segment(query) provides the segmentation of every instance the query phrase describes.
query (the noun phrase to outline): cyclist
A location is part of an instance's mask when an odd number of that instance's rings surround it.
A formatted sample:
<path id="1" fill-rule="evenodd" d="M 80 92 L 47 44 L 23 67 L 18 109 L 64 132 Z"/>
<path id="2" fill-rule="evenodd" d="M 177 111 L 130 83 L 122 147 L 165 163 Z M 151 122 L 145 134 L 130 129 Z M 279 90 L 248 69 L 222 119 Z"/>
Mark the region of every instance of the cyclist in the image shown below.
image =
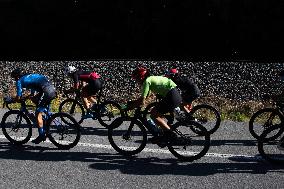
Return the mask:
<path id="1" fill-rule="evenodd" d="M 16 82 L 16 96 L 11 99 L 12 102 L 19 102 L 22 100 L 20 99 L 28 98 L 32 99 L 33 102 L 36 102 L 36 115 L 39 135 L 36 139 L 32 140 L 33 143 L 38 144 L 46 139 L 45 133 L 43 125 L 43 113 L 49 106 L 52 100 L 57 96 L 55 88 L 45 75 L 37 74 L 30 74 L 24 73 L 22 69 L 21 68 L 17 68 L 11 72 L 11 76 Z M 30 95 L 23 97 L 23 90 L 24 88 L 31 91 Z"/>
<path id="2" fill-rule="evenodd" d="M 184 110 L 188 113 L 191 111 L 192 107 L 192 102 L 198 98 L 199 96 L 200 98 L 200 90 L 197 85 L 193 80 L 192 78 L 185 76 L 181 76 L 176 68 L 174 68 L 168 70 L 165 75 L 167 77 L 174 81 L 174 82 L 181 91 L 181 93 L 183 101 L 182 106 Z"/>
<path id="3" fill-rule="evenodd" d="M 77 70 L 76 67 L 72 66 L 69 66 L 65 67 L 64 72 L 67 76 L 71 77 L 74 83 L 73 87 L 65 91 L 68 92 L 72 92 L 78 89 L 82 89 L 80 95 L 82 99 L 83 103 L 84 106 L 87 111 L 87 114 L 83 116 L 84 119 L 89 118 L 94 118 L 94 116 L 92 112 L 92 107 L 90 103 L 95 104 L 96 102 L 96 94 L 103 86 L 103 82 L 99 79 L 101 78 L 99 74 L 98 74 L 94 71 L 89 71 Z"/>
<path id="4" fill-rule="evenodd" d="M 139 98 L 134 101 L 129 105 L 128 109 L 132 109 L 138 106 L 144 106 L 147 98 L 152 91 L 156 95 L 162 96 L 162 98 L 155 107 L 151 110 L 150 115 L 151 119 L 153 120 L 155 124 L 160 126 L 163 130 L 164 135 L 160 136 L 155 136 L 149 140 L 153 143 L 158 143 L 164 140 L 166 140 L 172 137 L 176 137 L 175 133 L 171 131 L 171 127 L 168 125 L 164 119 L 163 114 L 170 112 L 173 112 L 175 108 L 179 106 L 182 101 L 181 95 L 176 88 L 176 84 L 170 79 L 166 77 L 162 76 L 151 76 L 148 70 L 142 67 L 137 67 L 132 73 L 132 78 L 136 81 L 142 86 L 141 95 Z"/>

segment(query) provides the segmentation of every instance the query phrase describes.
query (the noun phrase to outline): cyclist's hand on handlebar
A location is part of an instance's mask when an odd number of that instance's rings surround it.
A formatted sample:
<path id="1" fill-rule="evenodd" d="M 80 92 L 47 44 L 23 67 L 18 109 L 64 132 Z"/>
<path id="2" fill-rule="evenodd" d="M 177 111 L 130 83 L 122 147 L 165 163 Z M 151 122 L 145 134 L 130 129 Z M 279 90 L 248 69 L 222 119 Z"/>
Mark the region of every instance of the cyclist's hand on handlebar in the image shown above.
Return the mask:
<path id="1" fill-rule="evenodd" d="M 4 97 L 4 103 L 9 104 L 16 102 L 15 101 L 13 98 L 9 97 Z"/>

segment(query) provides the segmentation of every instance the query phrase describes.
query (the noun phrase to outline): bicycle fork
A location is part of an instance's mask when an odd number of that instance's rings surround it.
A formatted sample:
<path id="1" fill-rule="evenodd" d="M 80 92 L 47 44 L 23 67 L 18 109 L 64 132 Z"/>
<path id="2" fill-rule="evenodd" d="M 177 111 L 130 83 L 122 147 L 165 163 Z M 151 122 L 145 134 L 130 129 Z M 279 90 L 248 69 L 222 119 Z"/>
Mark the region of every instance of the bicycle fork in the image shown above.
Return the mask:
<path id="1" fill-rule="evenodd" d="M 22 120 L 22 116 L 20 115 L 18 116 L 17 116 L 16 120 L 16 124 L 15 125 L 12 129 L 12 131 L 17 132 L 18 132 L 20 124 Z"/>

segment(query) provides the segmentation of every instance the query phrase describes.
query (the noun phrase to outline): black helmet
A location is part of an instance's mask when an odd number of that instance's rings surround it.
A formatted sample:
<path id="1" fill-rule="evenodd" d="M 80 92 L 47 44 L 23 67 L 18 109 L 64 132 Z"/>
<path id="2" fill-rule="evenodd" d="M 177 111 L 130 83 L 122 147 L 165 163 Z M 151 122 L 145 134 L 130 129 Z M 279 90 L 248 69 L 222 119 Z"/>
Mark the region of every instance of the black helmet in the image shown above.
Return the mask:
<path id="1" fill-rule="evenodd" d="M 11 73 L 11 77 L 14 78 L 21 77 L 23 75 L 23 71 L 19 68 L 14 69 Z"/>

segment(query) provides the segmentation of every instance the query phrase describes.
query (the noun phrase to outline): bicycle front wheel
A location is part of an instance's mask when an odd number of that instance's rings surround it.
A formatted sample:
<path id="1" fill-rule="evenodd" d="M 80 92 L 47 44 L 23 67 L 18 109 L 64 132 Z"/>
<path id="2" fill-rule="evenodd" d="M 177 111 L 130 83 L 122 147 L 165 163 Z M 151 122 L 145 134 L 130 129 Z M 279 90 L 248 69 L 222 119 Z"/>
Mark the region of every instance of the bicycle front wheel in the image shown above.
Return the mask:
<path id="1" fill-rule="evenodd" d="M 72 116 L 66 113 L 56 113 L 49 118 L 47 122 L 47 136 L 52 143 L 56 146 L 61 149 L 69 149 L 77 145 L 81 137 L 80 126 Z"/>
<path id="2" fill-rule="evenodd" d="M 99 105 L 98 111 L 97 109 L 96 114 L 98 116 L 98 120 L 101 125 L 107 128 L 109 127 L 109 126 L 113 121 L 115 119 L 118 117 L 121 117 L 123 113 L 122 114 L 122 109 L 120 105 L 117 103 L 113 101 L 106 101 Z"/>
<path id="3" fill-rule="evenodd" d="M 183 161 L 193 161 L 199 159 L 205 155 L 208 151 L 210 146 L 210 135 L 206 128 L 197 122 L 193 121 L 189 121 L 186 125 L 184 123 L 178 122 L 177 123 L 173 125 L 173 130 L 177 135 L 178 137 L 176 142 L 172 141 L 168 147 L 169 150 L 174 156 Z"/>
<path id="4" fill-rule="evenodd" d="M 254 138 L 259 139 L 260 136 L 264 131 L 265 130 L 275 125 L 281 125 L 283 122 L 283 118 L 281 114 L 278 110 L 271 108 L 266 108 L 262 109 L 253 114 L 249 122 L 249 130 L 251 134 Z M 272 135 L 272 132 L 269 136 L 265 136 L 269 139 L 277 138 L 280 133 L 279 134 L 280 131 L 280 127 L 276 127 L 279 128 L 278 130 L 274 130 L 274 135 Z M 275 132 L 278 131 L 279 131 L 279 132 Z"/>
<path id="5" fill-rule="evenodd" d="M 219 112 L 218 111 L 218 110 L 211 106 L 206 104 L 201 104 L 192 108 L 191 113 L 195 120 L 196 121 L 205 127 L 210 134 L 213 134 L 219 128 L 221 121 L 221 117 Z"/>
<path id="6" fill-rule="evenodd" d="M 28 117 L 22 112 L 18 110 L 12 110 L 7 112 L 6 112 L 3 117 L 1 123 L 2 131 L 4 135 L 11 143 L 19 145 L 24 144 L 29 141 L 32 135 L 32 125 Z"/>
<path id="7" fill-rule="evenodd" d="M 273 126 L 264 131 L 263 134 L 260 135 L 258 142 L 258 148 L 259 152 L 263 158 L 272 163 L 280 164 L 284 164 L 284 129 L 282 125 L 275 125 L 277 126 Z M 281 133 L 277 135 L 277 137 L 272 138 L 268 136 L 275 136 L 275 133 L 279 133 L 279 129 Z"/>
<path id="8" fill-rule="evenodd" d="M 147 142 L 147 132 L 143 125 L 138 121 L 135 119 L 129 119 L 122 117 L 120 117 L 115 120 L 108 130 L 108 139 L 112 147 L 120 154 L 129 156 L 137 154 L 142 151 L 145 147 Z"/>
<path id="9" fill-rule="evenodd" d="M 83 121 L 83 115 L 85 115 L 85 111 L 83 105 L 76 100 L 74 99 L 67 99 L 63 101 L 62 101 L 59 106 L 59 112 L 66 113 L 67 113 L 73 116 L 78 123 L 81 124 Z"/>

